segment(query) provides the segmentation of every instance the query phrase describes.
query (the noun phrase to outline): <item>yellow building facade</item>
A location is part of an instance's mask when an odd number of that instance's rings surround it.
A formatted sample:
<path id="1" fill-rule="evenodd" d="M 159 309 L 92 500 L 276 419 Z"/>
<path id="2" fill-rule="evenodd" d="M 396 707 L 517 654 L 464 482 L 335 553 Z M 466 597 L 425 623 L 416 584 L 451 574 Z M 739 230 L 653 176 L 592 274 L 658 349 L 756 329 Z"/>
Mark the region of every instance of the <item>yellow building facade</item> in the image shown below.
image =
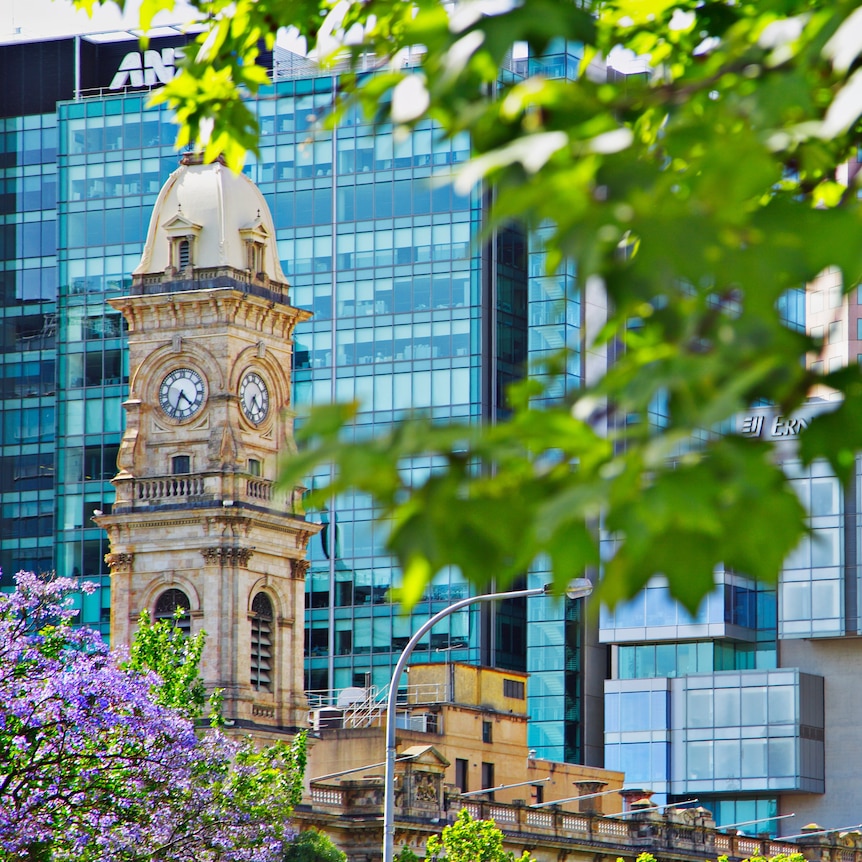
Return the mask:
<path id="1" fill-rule="evenodd" d="M 440 758 L 441 790 L 507 803 L 539 804 L 581 796 L 586 785 L 594 792 L 622 790 L 624 777 L 622 773 L 573 764 L 536 759 L 527 747 L 526 674 L 458 663 L 412 665 L 400 694 L 396 720 L 396 756 L 402 758 L 404 751 L 432 748 Z M 313 785 L 382 776 L 385 753 L 383 704 L 368 703 L 357 690 L 355 701 L 339 709 L 312 712 L 317 728 L 309 754 L 308 777 Z M 622 800 L 617 792 L 594 798 L 595 811 L 621 812 Z M 408 760 L 397 765 L 403 771 Z"/>

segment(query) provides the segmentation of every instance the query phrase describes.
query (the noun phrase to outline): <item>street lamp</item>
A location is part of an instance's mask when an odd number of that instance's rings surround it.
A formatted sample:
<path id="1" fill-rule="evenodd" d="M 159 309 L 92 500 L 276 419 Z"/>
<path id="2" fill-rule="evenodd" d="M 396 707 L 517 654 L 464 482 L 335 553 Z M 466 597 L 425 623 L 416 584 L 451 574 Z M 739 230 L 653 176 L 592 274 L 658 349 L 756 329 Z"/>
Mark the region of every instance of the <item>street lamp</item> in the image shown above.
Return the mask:
<path id="1" fill-rule="evenodd" d="M 384 785 L 383 862 L 394 862 L 394 785 L 396 752 L 395 729 L 396 702 L 400 678 L 414 648 L 425 634 L 438 622 L 453 613 L 475 603 L 553 594 L 553 585 L 545 585 L 541 587 L 473 596 L 459 601 L 445 608 L 426 621 L 407 642 L 394 668 L 388 694 L 386 716 L 386 753 Z M 571 599 L 586 597 L 592 592 L 593 585 L 586 577 L 571 580 L 566 589 L 566 596 Z"/>

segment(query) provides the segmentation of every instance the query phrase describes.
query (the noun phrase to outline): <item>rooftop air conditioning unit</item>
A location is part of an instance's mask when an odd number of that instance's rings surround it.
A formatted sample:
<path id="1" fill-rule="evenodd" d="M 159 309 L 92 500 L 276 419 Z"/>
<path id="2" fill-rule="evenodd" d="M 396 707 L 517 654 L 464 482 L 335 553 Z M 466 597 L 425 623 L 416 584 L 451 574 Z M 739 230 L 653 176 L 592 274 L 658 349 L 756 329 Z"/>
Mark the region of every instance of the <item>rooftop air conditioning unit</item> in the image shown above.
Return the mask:
<path id="1" fill-rule="evenodd" d="M 342 710 L 331 707 L 323 707 L 311 711 L 309 717 L 309 723 L 315 732 L 328 729 L 341 729 L 343 726 L 343 714 Z"/>

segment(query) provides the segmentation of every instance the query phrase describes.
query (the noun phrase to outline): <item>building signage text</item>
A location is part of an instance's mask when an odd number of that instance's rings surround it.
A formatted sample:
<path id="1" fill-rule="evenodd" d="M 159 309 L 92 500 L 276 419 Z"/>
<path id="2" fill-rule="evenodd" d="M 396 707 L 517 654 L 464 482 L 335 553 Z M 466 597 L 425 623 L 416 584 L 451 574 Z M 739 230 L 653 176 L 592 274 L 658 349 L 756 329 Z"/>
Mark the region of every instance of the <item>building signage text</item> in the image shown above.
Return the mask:
<path id="1" fill-rule="evenodd" d="M 770 437 L 796 437 L 808 426 L 808 421 L 802 418 L 777 415 L 769 417 L 762 415 L 750 415 L 741 417 L 741 434 L 751 437 L 759 437 L 763 435 L 764 429 L 768 430 Z"/>
<path id="2" fill-rule="evenodd" d="M 173 79 L 176 73 L 176 62 L 184 56 L 182 48 L 165 48 L 160 52 L 152 49 L 141 52 L 130 52 L 125 55 L 109 87 L 110 90 L 118 90 L 126 86 L 137 87 L 153 87 L 157 83 L 166 84 Z"/>

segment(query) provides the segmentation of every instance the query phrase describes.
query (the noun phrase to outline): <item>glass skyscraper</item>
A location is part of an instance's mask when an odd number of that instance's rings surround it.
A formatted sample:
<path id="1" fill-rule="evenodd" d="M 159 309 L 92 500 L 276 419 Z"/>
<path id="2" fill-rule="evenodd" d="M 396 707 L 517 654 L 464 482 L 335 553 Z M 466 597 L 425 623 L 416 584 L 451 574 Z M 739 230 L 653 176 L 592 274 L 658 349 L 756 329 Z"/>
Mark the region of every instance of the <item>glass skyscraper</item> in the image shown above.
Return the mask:
<path id="1" fill-rule="evenodd" d="M 110 593 L 104 533 L 91 520 L 95 510 L 109 512 L 129 380 L 123 319 L 105 301 L 128 291 L 158 191 L 178 163 L 170 112 L 148 106 L 148 91 L 173 75 L 173 61 L 187 39 L 179 34 L 153 40 L 147 51 L 117 34 L 0 46 L 0 278 L 3 330 L 3 415 L 0 558 L 5 586 L 21 568 L 85 577 L 100 588 L 83 599 L 82 621 L 109 634 Z M 337 79 L 312 69 L 303 59 L 278 52 L 274 84 L 252 101 L 261 129 L 260 156 L 244 169 L 265 194 L 274 217 L 280 258 L 291 282 L 293 303 L 315 313 L 295 334 L 294 407 L 357 398 L 362 404 L 355 435 L 375 435 L 412 409 L 442 420 L 494 421 L 504 404 L 504 387 L 524 372 L 528 358 L 576 341 L 577 301 L 571 299 L 572 272 L 546 278 L 539 243 L 515 228 L 500 230 L 481 243 L 485 207 L 481 189 L 463 198 L 441 179 L 469 156 L 469 139 L 443 140 L 428 123 L 403 140 L 354 113 L 335 132 L 320 131 L 315 122 L 331 103 Z M 439 572 L 410 618 L 387 600 L 401 574 L 383 548 L 385 534 L 368 499 L 349 494 L 311 516 L 327 525 L 309 549 L 306 606 L 306 683 L 311 691 L 385 685 L 401 648 L 419 623 L 469 589 L 458 571 Z M 515 603 L 461 611 L 430 633 L 418 656 L 441 661 L 461 660 L 526 670 L 527 606 Z M 416 459 L 409 467 L 418 478 L 434 467 Z"/>

